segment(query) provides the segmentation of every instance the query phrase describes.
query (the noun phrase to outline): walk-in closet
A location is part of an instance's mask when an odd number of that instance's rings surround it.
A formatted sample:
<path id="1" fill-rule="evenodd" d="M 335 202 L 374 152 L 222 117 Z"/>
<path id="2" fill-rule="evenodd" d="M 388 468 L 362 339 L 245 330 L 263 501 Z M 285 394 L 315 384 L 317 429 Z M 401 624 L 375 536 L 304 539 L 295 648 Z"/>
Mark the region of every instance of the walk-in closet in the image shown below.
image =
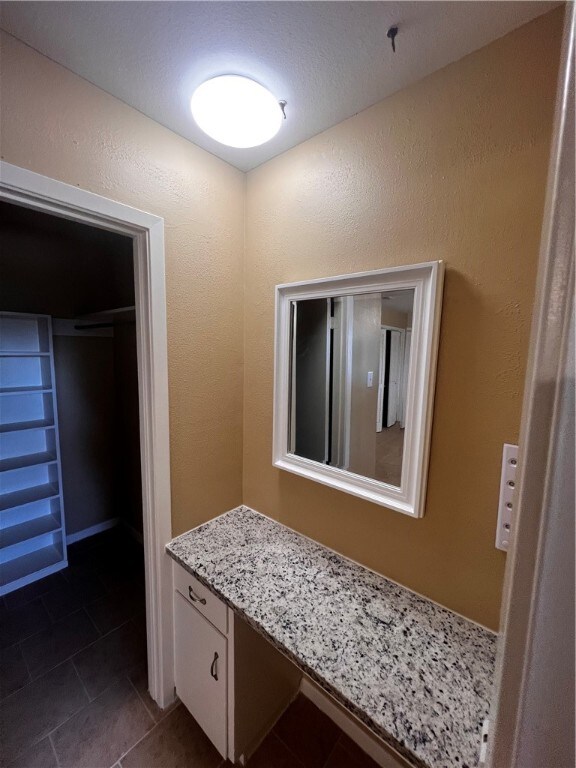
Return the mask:
<path id="1" fill-rule="evenodd" d="M 67 546 L 116 526 L 142 539 L 138 413 L 138 392 L 132 244 L 129 238 L 6 203 L 1 206 L 3 250 L 0 262 L 0 374 L 1 594 L 9 593 L 67 566 Z"/>
<path id="2" fill-rule="evenodd" d="M 26 718 L 26 703 L 37 687 L 54 684 L 57 708 L 86 705 L 115 685 L 137 688 L 145 706 L 153 706 L 147 692 L 146 637 L 137 350 L 132 239 L 127 237 L 8 203 L 0 203 L 0 409 L 0 700 L 22 712 L 11 727 L 2 746 L 8 756 L 22 753 L 38 728 Z"/>

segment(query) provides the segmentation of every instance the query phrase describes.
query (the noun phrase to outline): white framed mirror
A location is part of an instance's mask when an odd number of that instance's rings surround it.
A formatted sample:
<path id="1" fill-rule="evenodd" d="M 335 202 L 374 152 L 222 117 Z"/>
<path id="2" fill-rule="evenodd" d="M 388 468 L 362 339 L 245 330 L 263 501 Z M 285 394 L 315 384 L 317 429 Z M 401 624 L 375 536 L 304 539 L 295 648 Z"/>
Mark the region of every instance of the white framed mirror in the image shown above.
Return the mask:
<path id="1" fill-rule="evenodd" d="M 276 286 L 276 312 L 273 465 L 414 517 L 423 516 L 431 430 L 444 270 L 441 260 L 413 265 Z"/>

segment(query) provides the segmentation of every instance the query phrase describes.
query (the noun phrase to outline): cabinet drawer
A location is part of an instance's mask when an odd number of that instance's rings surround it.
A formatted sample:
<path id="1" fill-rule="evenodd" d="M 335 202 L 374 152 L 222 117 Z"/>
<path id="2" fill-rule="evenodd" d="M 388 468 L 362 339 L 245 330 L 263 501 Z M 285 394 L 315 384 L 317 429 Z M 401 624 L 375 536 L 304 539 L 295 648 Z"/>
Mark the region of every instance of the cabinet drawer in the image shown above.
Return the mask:
<path id="1" fill-rule="evenodd" d="M 177 694 L 192 715 L 223 757 L 227 758 L 227 639 L 204 618 L 178 591 L 174 593 L 175 622 L 175 681 Z"/>
<path id="2" fill-rule="evenodd" d="M 225 635 L 227 632 L 227 605 L 221 601 L 209 590 L 194 577 L 178 564 L 174 563 L 173 567 L 174 581 L 174 586 L 177 591 L 218 629 Z"/>

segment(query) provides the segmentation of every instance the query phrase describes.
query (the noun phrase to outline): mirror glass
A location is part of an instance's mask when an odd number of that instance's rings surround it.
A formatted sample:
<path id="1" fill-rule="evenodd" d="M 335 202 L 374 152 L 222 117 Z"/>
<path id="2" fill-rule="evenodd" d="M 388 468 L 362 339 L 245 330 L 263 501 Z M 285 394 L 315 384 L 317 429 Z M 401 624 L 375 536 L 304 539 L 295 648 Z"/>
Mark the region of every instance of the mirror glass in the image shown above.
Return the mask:
<path id="1" fill-rule="evenodd" d="M 405 289 L 291 301 L 289 446 L 289 453 L 395 486 L 400 488 L 404 450 L 414 297 L 414 289 Z"/>
<path id="2" fill-rule="evenodd" d="M 273 464 L 279 468 L 414 517 L 423 516 L 433 410 L 434 383 L 439 335 L 444 267 L 440 260 L 286 284 L 276 285 Z"/>

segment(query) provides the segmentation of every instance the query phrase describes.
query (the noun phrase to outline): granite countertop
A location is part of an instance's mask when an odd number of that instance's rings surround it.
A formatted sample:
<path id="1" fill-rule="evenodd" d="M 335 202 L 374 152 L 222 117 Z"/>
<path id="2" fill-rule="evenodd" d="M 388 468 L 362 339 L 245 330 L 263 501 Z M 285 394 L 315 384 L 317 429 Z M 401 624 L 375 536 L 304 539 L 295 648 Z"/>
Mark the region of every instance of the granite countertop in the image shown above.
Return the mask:
<path id="1" fill-rule="evenodd" d="M 416 766 L 431 768 L 471 768 L 478 765 L 482 721 L 488 714 L 495 662 L 496 636 L 487 630 L 349 560 L 247 507 L 240 507 L 172 540 L 166 547 L 170 556 L 198 579 L 297 664 L 308 675 Z"/>

